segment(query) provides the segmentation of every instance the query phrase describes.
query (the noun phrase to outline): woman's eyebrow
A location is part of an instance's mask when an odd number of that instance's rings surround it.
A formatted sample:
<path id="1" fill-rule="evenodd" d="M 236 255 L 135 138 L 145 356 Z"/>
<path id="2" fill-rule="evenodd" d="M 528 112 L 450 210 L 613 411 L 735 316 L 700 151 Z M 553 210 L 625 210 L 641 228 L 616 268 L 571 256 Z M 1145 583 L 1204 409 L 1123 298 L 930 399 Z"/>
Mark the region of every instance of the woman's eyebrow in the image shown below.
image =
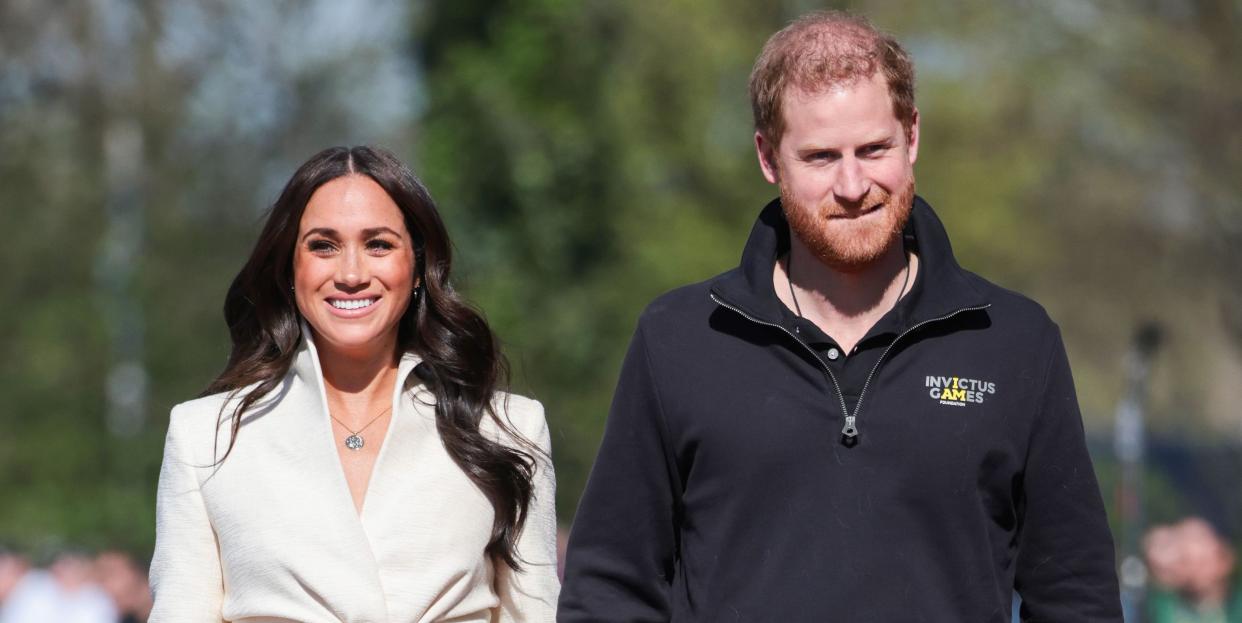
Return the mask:
<path id="1" fill-rule="evenodd" d="M 394 236 L 400 237 L 400 234 L 396 231 L 386 226 L 379 226 L 381 227 L 368 228 L 362 230 L 363 236 L 368 238 L 383 233 L 388 233 Z"/>
<path id="2" fill-rule="evenodd" d="M 319 227 L 308 230 L 301 238 L 304 240 L 314 234 L 319 234 L 329 238 L 338 238 L 338 233 L 335 229 L 324 227 Z"/>
<path id="3" fill-rule="evenodd" d="M 369 238 L 384 233 L 391 234 L 395 236 L 400 237 L 399 233 L 390 227 L 384 226 L 361 229 L 362 237 Z M 317 234 L 334 239 L 339 238 L 339 232 L 333 228 L 323 227 L 309 229 L 301 238 L 304 240 L 312 235 Z"/>

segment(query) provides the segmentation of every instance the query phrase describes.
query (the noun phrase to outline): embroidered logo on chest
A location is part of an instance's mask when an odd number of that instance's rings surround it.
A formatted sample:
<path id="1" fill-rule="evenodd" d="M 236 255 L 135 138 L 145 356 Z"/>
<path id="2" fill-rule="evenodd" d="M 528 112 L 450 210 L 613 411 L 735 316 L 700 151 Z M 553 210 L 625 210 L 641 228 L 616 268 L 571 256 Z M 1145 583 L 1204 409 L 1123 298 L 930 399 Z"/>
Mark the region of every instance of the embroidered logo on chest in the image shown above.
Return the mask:
<path id="1" fill-rule="evenodd" d="M 937 401 L 942 405 L 962 407 L 971 404 L 983 404 L 986 398 L 996 393 L 996 386 L 993 382 L 957 376 L 925 376 L 925 386 L 929 391 L 930 398 Z"/>

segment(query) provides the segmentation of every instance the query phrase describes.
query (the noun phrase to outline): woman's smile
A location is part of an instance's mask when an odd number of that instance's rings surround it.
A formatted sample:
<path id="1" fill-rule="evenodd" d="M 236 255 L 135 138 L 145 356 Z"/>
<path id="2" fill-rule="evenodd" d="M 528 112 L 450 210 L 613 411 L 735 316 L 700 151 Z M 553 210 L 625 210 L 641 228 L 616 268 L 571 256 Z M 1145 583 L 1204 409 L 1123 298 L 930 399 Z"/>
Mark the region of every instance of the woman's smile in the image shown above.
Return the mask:
<path id="1" fill-rule="evenodd" d="M 381 300 L 380 296 L 371 296 L 364 298 L 331 298 L 325 299 L 325 303 L 329 306 L 336 315 L 343 318 L 357 318 L 370 313 Z"/>

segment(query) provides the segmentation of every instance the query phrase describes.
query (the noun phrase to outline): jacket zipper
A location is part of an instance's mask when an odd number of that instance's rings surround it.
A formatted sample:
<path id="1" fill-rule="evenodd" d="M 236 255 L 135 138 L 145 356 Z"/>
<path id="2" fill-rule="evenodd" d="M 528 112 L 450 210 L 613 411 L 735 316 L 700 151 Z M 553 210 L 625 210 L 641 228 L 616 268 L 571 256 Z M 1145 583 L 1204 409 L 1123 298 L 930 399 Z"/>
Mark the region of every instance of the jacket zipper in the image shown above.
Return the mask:
<path id="1" fill-rule="evenodd" d="M 838 393 L 841 407 L 847 422 L 847 427 L 852 427 L 853 419 L 850 415 L 844 399 L 843 393 L 837 380 L 831 370 L 822 360 L 816 351 L 804 342 L 790 330 L 779 324 L 767 322 L 756 318 L 720 299 L 714 292 L 709 295 L 715 303 L 721 306 L 731 310 L 754 323 L 779 329 L 784 332 L 808 351 L 819 364 L 833 384 Z M 856 428 L 852 436 L 857 434 Z"/>
<path id="2" fill-rule="evenodd" d="M 883 351 L 866 378 L 852 416 L 845 403 L 843 393 L 837 380 L 831 370 L 822 360 L 817 352 L 784 326 L 758 319 L 719 298 L 714 292 L 709 296 L 719 305 L 731 310 L 754 323 L 780 329 L 805 348 L 816 360 L 832 382 L 837 391 L 845 422 L 841 432 L 845 438 L 852 439 L 858 436 L 857 417 L 872 379 L 892 348 L 904 337 L 914 331 L 928 324 L 947 320 L 961 313 L 989 308 L 991 304 L 960 308 L 947 314 L 920 322 L 910 327 L 897 336 Z"/>
<path id="3" fill-rule="evenodd" d="M 846 424 L 842 431 L 845 436 L 852 437 L 857 435 L 856 417 L 862 407 L 866 392 L 874 375 L 894 345 L 908 334 L 928 324 L 949 319 L 963 312 L 981 310 L 990 307 L 990 303 L 985 305 L 961 308 L 950 313 L 936 318 L 925 320 L 909 328 L 897 336 L 885 349 L 869 373 L 860 392 L 858 402 L 855 407 L 854 415 L 846 415 Z"/>

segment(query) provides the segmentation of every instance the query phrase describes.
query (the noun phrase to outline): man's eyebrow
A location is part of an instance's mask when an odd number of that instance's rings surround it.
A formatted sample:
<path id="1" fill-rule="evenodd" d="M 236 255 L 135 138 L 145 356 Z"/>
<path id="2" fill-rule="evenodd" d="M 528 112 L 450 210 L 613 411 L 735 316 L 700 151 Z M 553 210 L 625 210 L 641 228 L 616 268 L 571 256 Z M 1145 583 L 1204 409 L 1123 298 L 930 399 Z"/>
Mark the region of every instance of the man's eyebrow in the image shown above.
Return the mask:
<path id="1" fill-rule="evenodd" d="M 823 152 L 839 152 L 839 149 L 831 147 L 825 147 L 814 144 L 807 144 L 796 149 L 797 152 L 801 154 Z"/>

